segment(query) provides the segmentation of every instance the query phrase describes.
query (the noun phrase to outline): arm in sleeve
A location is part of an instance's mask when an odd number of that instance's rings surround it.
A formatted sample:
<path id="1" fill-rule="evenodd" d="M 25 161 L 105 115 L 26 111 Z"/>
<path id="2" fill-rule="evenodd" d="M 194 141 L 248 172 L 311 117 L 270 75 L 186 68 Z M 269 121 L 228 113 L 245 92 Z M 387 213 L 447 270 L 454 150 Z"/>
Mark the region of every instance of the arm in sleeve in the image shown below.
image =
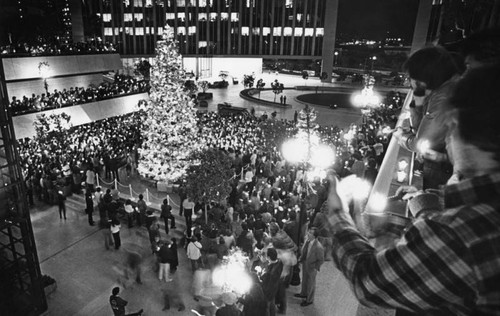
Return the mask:
<path id="1" fill-rule="evenodd" d="M 468 256 L 464 253 L 466 248 L 453 231 L 446 227 L 430 220 L 417 220 L 408 230 L 394 247 L 378 252 L 370 244 L 355 228 L 344 223 L 342 228 L 339 224 L 335 234 L 333 257 L 338 267 L 343 273 L 351 285 L 356 296 L 362 304 L 369 306 L 377 306 L 403 308 L 416 311 L 434 308 L 443 303 L 452 301 L 456 302 L 465 297 L 473 297 L 474 293 L 469 286 L 473 281 L 473 272 L 463 258 Z"/>

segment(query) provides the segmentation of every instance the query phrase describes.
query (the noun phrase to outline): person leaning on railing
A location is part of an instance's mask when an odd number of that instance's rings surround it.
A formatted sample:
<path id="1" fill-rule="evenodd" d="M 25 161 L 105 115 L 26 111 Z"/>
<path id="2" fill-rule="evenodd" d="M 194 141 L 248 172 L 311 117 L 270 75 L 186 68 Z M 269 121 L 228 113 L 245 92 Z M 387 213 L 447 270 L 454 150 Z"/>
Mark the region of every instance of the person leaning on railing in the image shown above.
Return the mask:
<path id="1" fill-rule="evenodd" d="M 470 69 L 451 92 L 446 149 L 455 169 L 463 175 L 457 183 L 446 185 L 441 192 L 444 200 L 444 210 L 440 211 L 436 196 L 422 194 L 410 200 L 410 207 L 418 218 L 406 228 L 400 240 L 393 245 L 377 251 L 355 226 L 344 201 L 337 194 L 335 177 L 330 174 L 329 179 L 331 184 L 328 200 L 328 218 L 334 241 L 333 259 L 351 285 L 354 293 L 362 304 L 407 310 L 420 315 L 500 315 L 500 232 L 498 228 L 500 221 L 500 88 L 500 65 Z"/>
<path id="2" fill-rule="evenodd" d="M 442 47 L 426 47 L 411 55 L 404 65 L 404 69 L 408 72 L 413 93 L 414 99 L 410 105 L 411 119 L 411 130 L 405 131 L 399 129 L 394 134 L 399 140 L 399 144 L 406 149 L 417 154 L 417 159 L 423 162 L 423 189 L 431 188 L 437 189 L 439 185 L 443 185 L 451 177 L 453 169 L 446 154 L 445 145 L 445 139 L 447 132 L 447 124 L 446 126 L 448 108 L 447 99 L 459 76 L 459 69 L 453 56 Z"/>

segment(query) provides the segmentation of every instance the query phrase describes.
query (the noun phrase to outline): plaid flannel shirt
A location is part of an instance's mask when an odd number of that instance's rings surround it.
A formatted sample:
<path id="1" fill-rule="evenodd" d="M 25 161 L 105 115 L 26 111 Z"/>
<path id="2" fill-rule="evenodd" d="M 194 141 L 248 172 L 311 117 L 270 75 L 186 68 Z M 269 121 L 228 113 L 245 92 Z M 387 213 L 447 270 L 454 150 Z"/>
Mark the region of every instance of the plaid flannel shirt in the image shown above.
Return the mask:
<path id="1" fill-rule="evenodd" d="M 444 187 L 445 210 L 426 218 L 418 219 L 407 228 L 402 237 L 393 247 L 377 252 L 367 239 L 361 235 L 343 211 L 330 212 L 329 219 L 334 235 L 334 245 L 333 256 L 338 267 L 350 282 L 356 295 L 362 304 L 405 309 L 425 314 L 450 315 L 500 315 L 500 172 L 464 180 L 457 184 Z"/>

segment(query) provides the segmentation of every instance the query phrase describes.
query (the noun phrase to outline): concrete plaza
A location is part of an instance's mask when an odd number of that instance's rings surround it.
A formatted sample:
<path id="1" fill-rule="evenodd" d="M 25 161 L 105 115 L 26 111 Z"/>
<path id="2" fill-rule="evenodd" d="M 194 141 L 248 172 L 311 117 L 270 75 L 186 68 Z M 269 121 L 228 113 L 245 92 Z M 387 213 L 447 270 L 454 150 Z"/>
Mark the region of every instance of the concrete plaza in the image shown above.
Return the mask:
<path id="1" fill-rule="evenodd" d="M 128 301 L 127 312 L 135 312 L 143 307 L 145 315 L 195 315 L 190 309 L 197 309 L 201 303 L 194 300 L 192 292 L 192 273 L 183 248 L 179 246 L 179 267 L 170 283 L 160 282 L 152 267 L 154 258 L 151 253 L 147 231 L 144 227 L 136 227 L 129 229 L 123 222 L 121 232 L 122 246 L 120 250 L 105 250 L 103 230 L 99 230 L 98 226 L 89 226 L 84 212 L 85 204 L 83 195 L 73 195 L 67 199 L 67 220 L 59 220 L 57 206 L 49 206 L 37 201 L 35 206 L 31 210 L 31 217 L 42 274 L 49 275 L 57 281 L 57 289 L 47 297 L 49 308 L 45 315 L 76 315 L 87 316 L 113 315 L 108 300 L 113 287 L 125 284 L 126 288 L 122 288 L 121 296 Z M 301 300 L 292 296 L 300 291 L 300 286 L 292 286 L 287 290 L 288 302 L 287 315 L 393 315 L 393 311 L 367 309 L 359 305 L 343 276 L 331 262 L 325 262 L 318 274 L 317 280 L 316 297 L 313 305 L 300 307 Z M 210 90 L 215 96 L 209 103 L 208 110 L 216 110 L 217 103 L 228 102 L 238 107 L 255 108 L 257 115 L 277 111 L 279 118 L 293 119 L 294 112 L 301 109 L 304 105 L 296 101 L 295 97 L 303 92 L 286 89 L 287 101 L 291 106 L 285 108 L 261 105 L 239 98 L 239 92 L 244 88 L 240 85 L 231 85 L 226 89 Z M 318 111 L 318 123 L 343 127 L 362 119 L 358 109 L 339 109 L 333 110 L 326 107 L 316 107 Z M 132 283 L 123 277 L 125 255 L 127 250 L 138 252 L 143 256 L 142 273 L 142 284 Z M 186 307 L 182 312 L 177 311 L 177 306 L 174 301 L 170 310 L 162 311 L 164 291 L 176 293 L 181 297 Z M 173 210 L 178 228 L 170 233 L 170 237 L 182 237 L 185 220 L 178 215 L 178 197 L 171 195 Z M 278 75 L 279 80 L 287 86 L 304 85 L 304 80 L 300 77 Z M 140 192 L 145 188 L 138 179 L 123 180 L 125 185 L 132 183 L 135 191 Z M 262 75 L 267 87 L 274 78 L 274 74 Z M 270 91 L 262 93 L 261 97 L 272 100 L 275 96 Z M 320 84 L 319 81 L 311 78 L 307 81 L 307 85 Z M 151 192 L 161 199 L 167 196 L 152 189 Z M 162 226 L 162 238 L 167 238 Z"/>

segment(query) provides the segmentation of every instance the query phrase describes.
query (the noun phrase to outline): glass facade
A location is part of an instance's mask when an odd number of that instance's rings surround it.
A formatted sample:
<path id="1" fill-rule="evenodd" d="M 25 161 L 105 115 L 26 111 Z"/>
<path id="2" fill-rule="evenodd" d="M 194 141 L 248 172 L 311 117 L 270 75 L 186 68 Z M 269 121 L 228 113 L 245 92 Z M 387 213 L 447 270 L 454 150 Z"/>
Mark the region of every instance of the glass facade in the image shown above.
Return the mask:
<path id="1" fill-rule="evenodd" d="M 326 0 L 177 0 L 93 0 L 89 7 L 93 14 L 98 14 L 101 18 L 102 33 L 106 42 L 112 42 L 122 55 L 153 55 L 155 44 L 161 35 L 163 26 L 170 25 L 178 37 L 180 51 L 184 56 L 247 55 L 276 57 L 291 56 L 317 57 L 322 55 L 323 37 L 325 33 L 325 17 L 328 16 Z"/>

